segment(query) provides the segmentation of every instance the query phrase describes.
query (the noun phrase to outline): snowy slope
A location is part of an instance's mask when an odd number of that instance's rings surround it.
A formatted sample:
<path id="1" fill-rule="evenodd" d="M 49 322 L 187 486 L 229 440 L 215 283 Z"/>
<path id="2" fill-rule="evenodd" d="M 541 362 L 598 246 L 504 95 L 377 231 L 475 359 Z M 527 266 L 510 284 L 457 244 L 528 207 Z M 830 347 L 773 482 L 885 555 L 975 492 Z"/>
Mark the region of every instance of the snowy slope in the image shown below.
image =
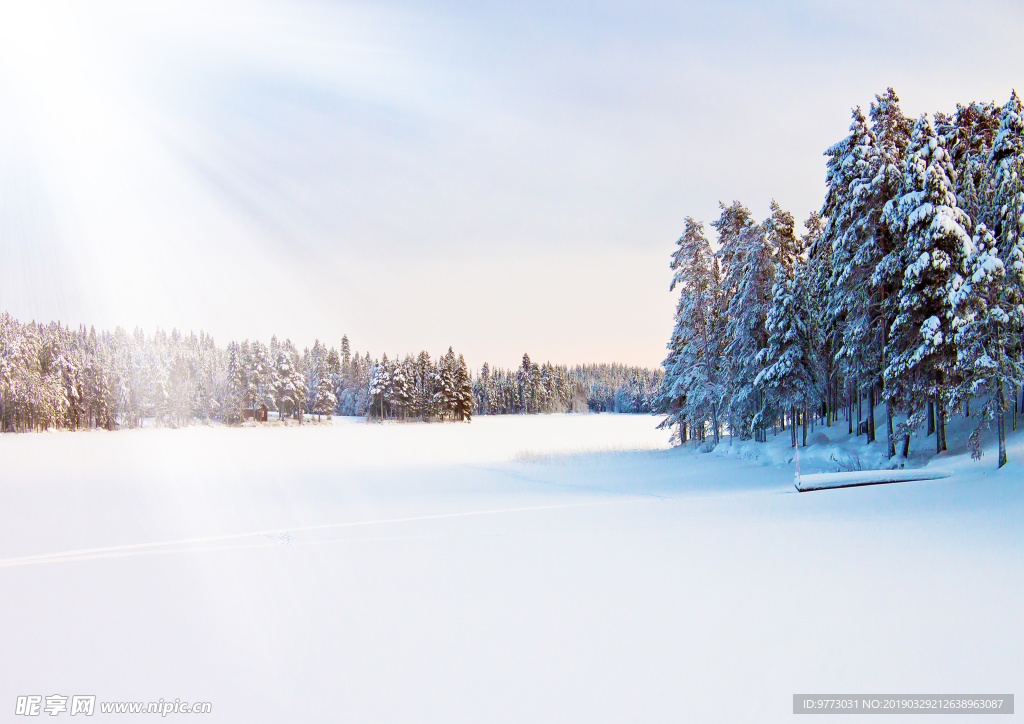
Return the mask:
<path id="1" fill-rule="evenodd" d="M 469 425 L 372 425 L 337 419 L 331 425 L 248 429 L 204 428 L 0 436 L 0 651 L 0 705 L 24 694 L 96 694 L 100 701 L 175 699 L 213 702 L 210 722 L 566 722 L 790 721 L 793 692 L 1016 692 L 1024 678 L 1022 483 L 1023 436 L 1010 436 L 1010 465 L 996 472 L 992 455 L 975 464 L 959 449 L 930 460 L 923 441 L 915 441 L 914 465 L 939 465 L 955 472 L 950 479 L 797 494 L 783 434 L 760 446 L 727 441 L 711 454 L 667 448 L 667 437 L 650 416 L 557 416 L 478 418 Z M 835 442 L 801 450 L 803 470 L 823 473 L 862 443 L 825 429 Z"/>

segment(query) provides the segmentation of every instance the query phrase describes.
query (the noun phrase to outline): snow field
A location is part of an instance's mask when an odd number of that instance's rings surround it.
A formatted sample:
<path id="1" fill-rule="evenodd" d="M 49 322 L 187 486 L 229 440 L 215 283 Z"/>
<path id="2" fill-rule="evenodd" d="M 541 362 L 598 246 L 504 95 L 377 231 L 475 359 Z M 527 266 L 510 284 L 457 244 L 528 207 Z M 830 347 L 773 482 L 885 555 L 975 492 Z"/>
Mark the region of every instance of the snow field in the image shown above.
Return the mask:
<path id="1" fill-rule="evenodd" d="M 666 435 L 648 415 L 481 417 L 469 425 L 372 425 L 337 419 L 332 425 L 254 429 L 202 428 L 0 436 L 0 576 L 5 594 L 0 601 L 0 695 L 95 693 L 99 699 L 213 701 L 211 722 L 790 721 L 793 692 L 1017 692 L 1024 673 L 1019 603 L 1024 592 L 1021 477 L 1022 435 L 1011 436 L 1010 464 L 998 472 L 991 456 L 976 464 L 954 449 L 931 463 L 956 471 L 950 479 L 797 494 L 782 434 L 743 456 L 740 442 L 706 454 L 666 448 Z M 836 451 L 859 444 L 825 429 Z"/>

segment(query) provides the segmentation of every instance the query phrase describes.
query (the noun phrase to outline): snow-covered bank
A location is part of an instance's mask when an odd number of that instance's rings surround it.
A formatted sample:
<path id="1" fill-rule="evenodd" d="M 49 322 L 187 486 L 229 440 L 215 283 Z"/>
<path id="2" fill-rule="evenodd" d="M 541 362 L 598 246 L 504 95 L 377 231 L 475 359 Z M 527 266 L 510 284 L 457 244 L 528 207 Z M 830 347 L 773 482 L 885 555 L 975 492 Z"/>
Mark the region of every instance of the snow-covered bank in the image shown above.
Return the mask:
<path id="1" fill-rule="evenodd" d="M 880 404 L 876 409 L 876 442 L 867 444 L 865 435 L 850 434 L 848 424 L 843 420 L 831 425 L 816 425 L 808 435 L 808 445 L 800 445 L 801 470 L 805 473 L 813 473 L 916 468 L 937 464 L 946 467 L 944 460 L 955 460 L 967 470 L 980 465 L 987 468 L 996 466 L 997 441 L 994 428 L 982 433 L 983 453 L 982 461 L 972 461 L 969 454 L 968 439 L 978 418 L 966 418 L 959 414 L 954 415 L 946 422 L 948 449 L 937 456 L 935 449 L 935 436 L 912 436 L 909 457 L 902 456 L 903 440 L 897 440 L 897 455 L 890 460 L 886 456 L 885 408 Z M 767 443 L 757 443 L 751 440 L 732 440 L 726 435 L 717 447 L 708 445 L 714 455 L 733 456 L 749 460 L 758 460 L 763 465 L 794 464 L 796 452 L 791 446 L 790 432 L 781 430 L 773 435 L 769 433 Z M 1011 431 L 1012 418 L 1007 421 L 1007 435 L 1017 441 L 1008 444 L 1020 446 L 1020 434 Z M 1010 454 L 1009 460 L 1021 460 L 1020 455 Z M 1024 426 L 1024 416 L 1018 419 L 1018 428 Z M 800 426 L 797 437 L 802 441 L 803 430 Z"/>
<path id="2" fill-rule="evenodd" d="M 757 459 L 729 453 L 728 441 L 712 454 L 665 448 L 667 435 L 647 416 L 480 417 L 470 425 L 368 425 L 346 421 L 303 428 L 146 430 L 121 432 L 0 436 L 0 582 L 1 701 L 25 694 L 94 693 L 102 700 L 212 701 L 211 722 L 789 721 L 793 693 L 822 691 L 1015 691 L 1024 676 L 1019 602 L 1024 591 L 1022 437 L 1011 436 L 1011 463 L 997 472 L 991 459 L 972 464 L 965 452 L 939 456 L 953 479 L 798 495 L 792 487 L 793 467 L 773 437 Z"/>

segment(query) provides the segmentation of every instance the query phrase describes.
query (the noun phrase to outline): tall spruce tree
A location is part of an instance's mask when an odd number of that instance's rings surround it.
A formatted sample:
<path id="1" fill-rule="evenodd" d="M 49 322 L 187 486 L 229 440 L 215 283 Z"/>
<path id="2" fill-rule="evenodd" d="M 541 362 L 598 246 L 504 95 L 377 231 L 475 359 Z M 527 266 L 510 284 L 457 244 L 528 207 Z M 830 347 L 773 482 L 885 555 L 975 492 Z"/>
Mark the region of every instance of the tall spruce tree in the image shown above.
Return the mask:
<path id="1" fill-rule="evenodd" d="M 454 383 L 455 389 L 455 398 L 453 408 L 454 419 L 466 422 L 471 422 L 473 407 L 473 392 L 472 379 L 467 365 L 462 354 L 459 354 L 455 369 Z"/>
<path id="2" fill-rule="evenodd" d="M 992 175 L 995 199 L 995 211 L 992 220 L 1000 254 L 1005 263 L 1009 282 L 1018 286 L 1024 294 L 1024 109 L 1015 91 L 1008 102 L 1002 109 L 1000 126 L 992 147 L 990 162 L 993 169 Z"/>
<path id="3" fill-rule="evenodd" d="M 999 255 L 998 242 L 984 224 L 980 224 L 974 239 L 974 248 L 967 262 L 966 279 L 955 290 L 952 296 L 954 315 L 952 322 L 957 352 L 956 366 L 958 385 L 954 390 L 951 400 L 952 406 L 982 396 L 984 403 L 969 443 L 974 459 L 981 458 L 980 433 L 994 417 L 996 422 L 999 448 L 998 468 L 1006 464 L 1005 393 L 1008 384 L 1013 391 L 1024 379 L 1024 368 L 1021 364 L 1016 338 L 1024 323 L 1024 298 L 1015 284 L 1007 283 L 1005 266 Z"/>
<path id="4" fill-rule="evenodd" d="M 757 362 L 762 368 L 754 381 L 754 387 L 763 392 L 773 408 L 791 411 L 791 439 L 793 448 L 797 445 L 796 421 L 800 412 L 804 422 L 802 444 L 807 445 L 807 427 L 808 407 L 816 402 L 821 382 L 821 368 L 818 350 L 820 345 L 816 313 L 809 287 L 809 278 L 806 265 L 798 260 L 795 267 L 788 269 L 780 264 L 777 268 L 772 301 L 765 322 L 768 345 L 757 354 Z"/>
<path id="5" fill-rule="evenodd" d="M 720 310 L 719 298 L 721 283 L 717 262 L 701 223 L 687 216 L 684 233 L 678 241 L 672 264 L 674 275 L 670 291 L 678 287 L 680 296 L 676 312 L 676 324 L 669 356 L 665 363 L 664 397 L 672 408 L 667 424 L 677 426 L 676 435 L 682 443 L 685 437 L 683 426 L 689 423 L 692 430 L 710 420 L 715 445 L 720 441 L 720 412 L 725 388 L 722 382 L 722 326 L 718 317 Z"/>
<path id="6" fill-rule="evenodd" d="M 759 354 L 768 344 L 765 322 L 772 299 L 772 290 L 775 278 L 775 265 L 771 248 L 763 225 L 748 225 L 740 233 L 735 260 L 730 265 L 727 286 L 735 285 L 735 290 L 729 301 L 726 335 L 727 340 L 726 353 L 729 361 L 732 389 L 730 393 L 730 414 L 736 423 L 751 431 L 759 441 L 766 441 L 766 429 L 773 424 L 777 411 L 770 406 L 770 401 L 754 383 L 763 366 Z"/>
<path id="7" fill-rule="evenodd" d="M 870 234 L 863 255 L 866 265 L 873 268 L 869 281 L 870 297 L 870 326 L 877 365 L 873 365 L 869 391 L 869 441 L 875 438 L 874 406 L 876 386 L 880 386 L 886 404 L 887 456 L 891 459 L 895 454 L 895 438 L 894 415 L 897 397 L 885 387 L 884 370 L 888 363 L 886 352 L 891 329 L 898 312 L 898 293 L 903 284 L 901 260 L 904 255 L 904 237 L 892 233 L 882 218 L 887 204 L 903 191 L 903 164 L 911 139 L 913 124 L 902 112 L 895 92 L 890 88 L 882 95 L 877 95 L 870 110 L 874 143 L 870 166 L 873 174 L 870 184 L 863 189 L 865 225 Z"/>
<path id="8" fill-rule="evenodd" d="M 953 328 L 953 293 L 962 281 L 960 274 L 972 245 L 967 230 L 971 224 L 970 218 L 959 208 L 954 190 L 955 174 L 951 158 L 929 117 L 924 114 L 915 125 L 912 142 L 903 165 L 903 193 L 885 206 L 884 219 L 892 234 L 903 241 L 905 273 L 898 295 L 898 311 L 886 349 L 888 364 L 885 370 L 886 390 L 890 396 L 906 402 L 911 413 L 907 424 L 911 430 L 922 422 L 927 403 L 931 401 L 935 408 L 937 452 L 946 449 L 944 420 L 951 390 L 950 385 L 956 359 Z"/>

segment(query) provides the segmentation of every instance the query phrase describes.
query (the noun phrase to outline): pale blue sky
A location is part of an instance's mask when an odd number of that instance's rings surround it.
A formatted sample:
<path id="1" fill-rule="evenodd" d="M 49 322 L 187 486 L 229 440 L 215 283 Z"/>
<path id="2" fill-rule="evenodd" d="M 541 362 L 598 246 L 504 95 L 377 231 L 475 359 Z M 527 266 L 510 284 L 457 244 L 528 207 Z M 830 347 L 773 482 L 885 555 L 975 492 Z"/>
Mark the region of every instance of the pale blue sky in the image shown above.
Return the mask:
<path id="1" fill-rule="evenodd" d="M 773 197 L 802 219 L 822 202 L 825 148 L 845 135 L 851 108 L 893 85 L 907 114 L 954 109 L 957 101 L 1006 100 L 1013 86 L 1022 86 L 1024 7 L 1019 3 L 670 3 L 487 3 L 113 2 L 75 2 L 4 3 L 0 42 L 0 305 L 18 316 L 103 326 L 205 328 L 224 344 L 229 338 L 290 336 L 302 346 L 319 337 L 334 345 L 346 331 L 359 351 L 387 352 L 463 350 L 471 363 L 515 364 L 522 352 L 557 362 L 621 361 L 655 366 L 662 360 L 674 305 L 667 262 L 686 215 L 710 221 L 720 200 L 740 199 L 763 217 Z"/>

